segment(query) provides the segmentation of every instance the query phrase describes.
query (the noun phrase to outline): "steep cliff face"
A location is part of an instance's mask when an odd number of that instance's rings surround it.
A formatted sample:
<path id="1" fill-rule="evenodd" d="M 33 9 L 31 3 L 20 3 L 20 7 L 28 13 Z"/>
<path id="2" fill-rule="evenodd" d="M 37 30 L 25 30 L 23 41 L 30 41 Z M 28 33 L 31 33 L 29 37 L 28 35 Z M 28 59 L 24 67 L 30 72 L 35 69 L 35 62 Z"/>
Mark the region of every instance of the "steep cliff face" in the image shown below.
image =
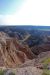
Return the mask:
<path id="1" fill-rule="evenodd" d="M 1 62 L 0 64 L 2 67 L 4 65 L 4 66 L 12 68 L 10 67 L 16 67 L 23 63 L 27 60 L 29 59 L 33 59 L 35 56 L 31 51 L 29 48 L 30 47 L 24 46 L 24 47 L 20 44 L 18 40 L 14 38 L 10 38 L 6 33 L 2 32 L 0 32 L 0 55 L 1 53 L 0 62 Z M 1 64 L 2 62 L 3 64 L 3 65 L 1 65 Z"/>
<path id="2" fill-rule="evenodd" d="M 47 44 L 43 44 L 32 47 L 31 50 L 33 53 L 37 55 L 41 53 L 42 52 L 50 51 L 50 44 L 49 43 Z"/>
<path id="3" fill-rule="evenodd" d="M 50 50 L 50 44 L 44 44 L 36 46 L 31 47 L 33 48 L 28 48 L 30 47 L 26 44 L 22 44 L 17 38 L 18 37 L 11 37 L 7 34 L 3 32 L 0 32 L 0 67 L 6 67 L 11 68 L 15 68 L 20 66 L 21 67 L 31 66 L 42 67 L 40 66 L 44 67 L 43 66 L 41 62 L 39 64 L 39 61 L 43 60 L 44 56 L 44 54 L 46 59 L 48 57 L 48 58 L 50 58 L 50 57 L 49 57 L 48 56 L 47 54 L 49 54 L 49 55 L 50 56 L 50 52 L 49 53 Z M 48 61 L 49 60 L 50 62 L 50 59 L 46 60 Z M 40 52 L 44 52 L 44 53 L 42 53 Z M 45 52 L 46 52 L 47 53 L 45 54 L 45 53 Z M 41 57 L 42 55 L 42 59 Z M 46 51 L 47 51 L 49 52 L 47 52 Z"/>
<path id="4" fill-rule="evenodd" d="M 28 59 L 32 59 L 36 57 L 35 55 L 28 46 L 28 45 L 19 44 L 21 43 L 19 42 L 15 39 L 13 39 L 13 42 L 17 50 L 21 51 L 25 53 Z"/>
<path id="5" fill-rule="evenodd" d="M 42 75 L 42 72 L 46 65 L 48 70 L 49 68 L 50 70 L 50 44 L 48 43 L 43 43 L 39 45 L 37 45 L 30 47 L 27 43 L 27 42 L 22 43 L 21 41 L 23 40 L 19 41 L 20 40 L 16 37 L 11 37 L 7 34 L 3 32 L 0 32 L 0 69 L 2 66 L 2 70 L 4 66 L 4 71 L 6 67 L 5 75 L 10 72 L 8 71 L 10 70 L 11 73 L 11 69 L 13 73 L 15 67 L 16 72 L 15 70 L 16 75 L 23 75 L 21 74 L 26 75 L 33 75 L 31 74 L 36 75 Z M 8 68 L 9 70 L 7 70 Z"/>

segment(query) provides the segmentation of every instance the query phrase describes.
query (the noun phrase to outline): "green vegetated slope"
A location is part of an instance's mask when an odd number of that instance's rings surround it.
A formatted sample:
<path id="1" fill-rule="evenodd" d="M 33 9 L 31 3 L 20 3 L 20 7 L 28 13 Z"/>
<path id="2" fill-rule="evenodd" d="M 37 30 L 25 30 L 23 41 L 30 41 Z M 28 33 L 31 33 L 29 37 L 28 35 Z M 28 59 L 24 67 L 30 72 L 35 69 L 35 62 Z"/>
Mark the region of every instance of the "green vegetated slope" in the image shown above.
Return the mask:
<path id="1" fill-rule="evenodd" d="M 50 58 L 47 58 L 42 61 L 42 62 L 44 65 L 43 74 L 41 75 L 50 75 L 50 69 L 48 69 L 48 65 L 50 62 Z"/>
<path id="2" fill-rule="evenodd" d="M 2 70 L 0 70 L 0 75 L 4 75 L 4 71 Z"/>
<path id="3" fill-rule="evenodd" d="M 46 69 L 45 70 L 44 68 L 43 73 L 42 75 L 50 75 L 50 70 Z"/>
<path id="4" fill-rule="evenodd" d="M 50 63 L 50 58 L 47 58 L 43 60 L 42 63 L 45 64 L 45 65 Z"/>

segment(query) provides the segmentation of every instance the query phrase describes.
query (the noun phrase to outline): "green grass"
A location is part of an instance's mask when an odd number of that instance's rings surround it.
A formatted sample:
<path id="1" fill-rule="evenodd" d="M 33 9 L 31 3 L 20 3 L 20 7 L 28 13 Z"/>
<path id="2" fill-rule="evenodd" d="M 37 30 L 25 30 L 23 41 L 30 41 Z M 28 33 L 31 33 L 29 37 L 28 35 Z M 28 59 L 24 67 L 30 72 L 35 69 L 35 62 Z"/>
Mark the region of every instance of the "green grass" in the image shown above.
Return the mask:
<path id="1" fill-rule="evenodd" d="M 4 71 L 0 70 L 0 75 L 4 75 Z"/>
<path id="2" fill-rule="evenodd" d="M 44 68 L 43 73 L 42 75 L 50 75 L 50 70 L 45 69 Z"/>
<path id="3" fill-rule="evenodd" d="M 47 58 L 43 60 L 42 63 L 45 64 L 49 64 L 50 62 L 50 58 Z"/>
<path id="4" fill-rule="evenodd" d="M 50 62 L 50 58 L 47 58 L 42 61 L 42 62 L 44 65 L 43 74 L 41 75 L 50 75 L 50 70 L 48 70 L 48 67 L 47 67 Z"/>
<path id="5" fill-rule="evenodd" d="M 1 69 L 0 70 L 0 75 L 4 75 L 5 72 Z M 11 75 L 15 75 L 15 73 L 13 72 L 11 73 L 9 74 Z"/>

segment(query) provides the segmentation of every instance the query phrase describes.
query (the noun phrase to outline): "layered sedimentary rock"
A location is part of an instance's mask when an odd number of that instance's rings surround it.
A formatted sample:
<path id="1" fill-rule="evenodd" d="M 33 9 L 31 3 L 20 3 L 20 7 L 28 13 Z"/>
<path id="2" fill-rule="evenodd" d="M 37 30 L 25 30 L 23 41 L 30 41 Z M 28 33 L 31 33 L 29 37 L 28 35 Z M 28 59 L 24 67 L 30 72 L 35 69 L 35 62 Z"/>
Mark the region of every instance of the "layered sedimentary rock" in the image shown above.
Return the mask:
<path id="1" fill-rule="evenodd" d="M 6 33 L 2 32 L 0 32 L 0 51 L 1 57 L 0 58 L 0 62 L 4 64 L 1 65 L 0 63 L 1 66 L 5 65 L 4 66 L 12 68 L 10 67 L 16 67 L 23 63 L 27 60 L 29 59 L 33 59 L 35 56 L 31 51 L 29 48 L 30 47 L 25 46 L 23 47 L 16 38 L 12 38 L 7 35 Z"/>
<path id="2" fill-rule="evenodd" d="M 38 45 L 31 48 L 31 51 L 35 54 L 37 55 L 41 53 L 42 52 L 50 51 L 50 44 L 40 44 L 42 45 Z"/>

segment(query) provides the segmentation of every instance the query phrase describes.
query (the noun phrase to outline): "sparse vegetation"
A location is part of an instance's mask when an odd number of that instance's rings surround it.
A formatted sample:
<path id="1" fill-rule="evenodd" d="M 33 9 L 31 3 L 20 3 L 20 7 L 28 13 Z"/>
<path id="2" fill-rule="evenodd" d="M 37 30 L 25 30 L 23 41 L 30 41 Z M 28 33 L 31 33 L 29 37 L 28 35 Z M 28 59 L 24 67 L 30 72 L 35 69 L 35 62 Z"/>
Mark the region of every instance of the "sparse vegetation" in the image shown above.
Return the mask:
<path id="1" fill-rule="evenodd" d="M 50 62 L 50 58 L 47 58 L 43 60 L 42 63 L 45 64 L 49 64 Z"/>
<path id="2" fill-rule="evenodd" d="M 42 75 L 50 75 L 50 70 L 46 69 L 45 70 L 44 68 L 43 73 Z"/>
<path id="3" fill-rule="evenodd" d="M 2 70 L 0 70 L 0 75 L 4 75 L 4 71 Z"/>
<path id="4" fill-rule="evenodd" d="M 48 58 L 42 61 L 42 62 L 44 65 L 43 74 L 41 75 L 50 75 L 50 70 L 48 70 L 48 65 L 50 62 L 50 58 Z"/>

